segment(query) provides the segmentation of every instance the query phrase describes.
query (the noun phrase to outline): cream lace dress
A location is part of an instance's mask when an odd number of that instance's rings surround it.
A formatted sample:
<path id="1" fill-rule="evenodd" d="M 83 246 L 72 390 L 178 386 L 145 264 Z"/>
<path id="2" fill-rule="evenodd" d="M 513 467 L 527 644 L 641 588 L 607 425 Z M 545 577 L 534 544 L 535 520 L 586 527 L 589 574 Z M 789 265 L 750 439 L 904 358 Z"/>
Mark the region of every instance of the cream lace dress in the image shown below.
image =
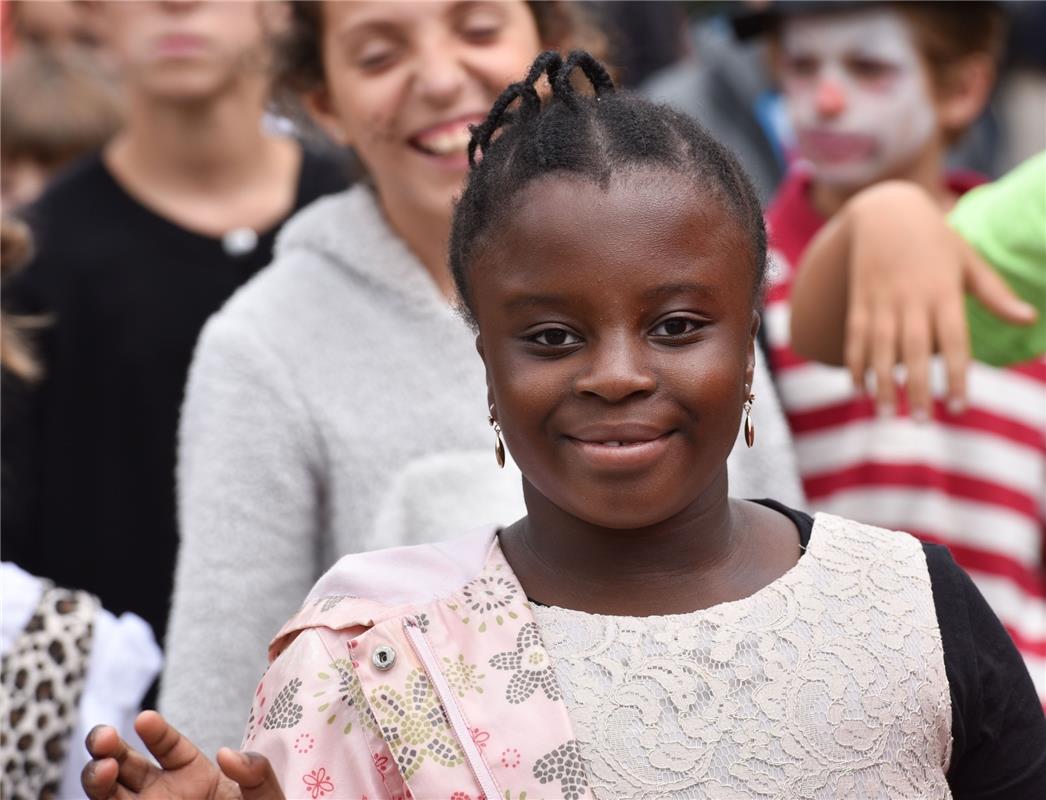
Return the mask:
<path id="1" fill-rule="evenodd" d="M 951 708 L 942 648 L 925 557 L 916 539 L 822 514 L 817 516 L 807 552 L 793 569 L 751 597 L 687 614 L 639 618 L 603 616 L 535 604 L 534 611 L 573 722 L 592 790 L 599 800 L 654 798 L 950 798 L 945 776 L 951 749 Z"/>

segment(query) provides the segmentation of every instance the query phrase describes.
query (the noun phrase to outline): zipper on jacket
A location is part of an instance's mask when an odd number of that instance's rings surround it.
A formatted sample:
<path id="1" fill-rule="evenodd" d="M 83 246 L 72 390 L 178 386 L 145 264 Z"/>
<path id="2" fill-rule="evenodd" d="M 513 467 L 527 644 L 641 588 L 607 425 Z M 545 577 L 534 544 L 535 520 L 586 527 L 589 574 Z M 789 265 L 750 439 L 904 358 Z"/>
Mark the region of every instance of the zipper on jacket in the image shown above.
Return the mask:
<path id="1" fill-rule="evenodd" d="M 500 792 L 496 783 L 476 744 L 463 714 L 456 702 L 451 688 L 439 667 L 437 659 L 424 634 L 411 617 L 407 617 L 403 623 L 404 631 L 422 665 L 443 707 L 452 728 L 459 740 L 468 763 L 487 800 L 498 800 Z"/>

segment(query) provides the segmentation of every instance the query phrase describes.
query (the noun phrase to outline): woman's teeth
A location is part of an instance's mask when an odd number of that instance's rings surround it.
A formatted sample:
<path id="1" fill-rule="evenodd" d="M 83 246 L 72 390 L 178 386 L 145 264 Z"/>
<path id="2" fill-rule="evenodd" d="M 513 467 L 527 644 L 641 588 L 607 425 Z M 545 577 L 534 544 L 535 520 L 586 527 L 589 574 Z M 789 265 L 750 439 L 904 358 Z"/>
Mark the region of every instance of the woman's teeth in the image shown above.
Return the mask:
<path id="1" fill-rule="evenodd" d="M 421 137 L 415 140 L 416 145 L 422 150 L 431 154 L 441 156 L 461 153 L 467 150 L 471 135 L 466 126 L 456 130 L 439 133 L 431 136 Z"/>

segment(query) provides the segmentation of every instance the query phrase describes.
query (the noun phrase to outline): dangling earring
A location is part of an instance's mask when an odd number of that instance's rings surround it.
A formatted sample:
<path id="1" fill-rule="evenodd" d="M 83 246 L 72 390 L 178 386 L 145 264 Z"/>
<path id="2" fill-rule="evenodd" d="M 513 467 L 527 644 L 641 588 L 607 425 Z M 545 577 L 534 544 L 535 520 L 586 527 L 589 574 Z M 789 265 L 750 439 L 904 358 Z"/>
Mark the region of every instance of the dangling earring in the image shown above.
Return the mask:
<path id="1" fill-rule="evenodd" d="M 750 392 L 748 397 L 743 404 L 745 416 L 744 421 L 744 434 L 746 443 L 749 448 L 753 447 L 755 440 L 755 427 L 751 417 L 751 409 L 756 396 Z"/>
<path id="2" fill-rule="evenodd" d="M 505 450 L 503 441 L 501 435 L 501 429 L 499 424 L 492 414 L 488 416 L 488 421 L 494 430 L 496 438 L 494 451 L 496 460 L 499 468 L 504 468 L 505 462 Z"/>

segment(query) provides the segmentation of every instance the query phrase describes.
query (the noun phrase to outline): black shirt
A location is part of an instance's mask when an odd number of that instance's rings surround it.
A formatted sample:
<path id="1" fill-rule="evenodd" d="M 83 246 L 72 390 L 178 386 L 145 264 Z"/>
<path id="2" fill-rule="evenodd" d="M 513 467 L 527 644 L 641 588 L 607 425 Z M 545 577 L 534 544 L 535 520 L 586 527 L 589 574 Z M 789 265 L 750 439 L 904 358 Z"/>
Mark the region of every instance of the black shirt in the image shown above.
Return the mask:
<path id="1" fill-rule="evenodd" d="M 24 215 L 33 230 L 36 256 L 5 294 L 5 309 L 50 316 L 38 342 L 46 379 L 30 390 L 4 375 L 3 463 L 4 467 L 3 556 L 35 574 L 97 594 L 112 612 L 133 611 L 149 621 L 161 643 L 165 631 L 177 546 L 175 507 L 176 430 L 194 344 L 205 321 L 243 283 L 271 260 L 274 240 L 281 223 L 258 235 L 255 247 L 231 256 L 221 239 L 190 232 L 140 204 L 119 185 L 97 155 L 60 177 Z M 336 164 L 306 153 L 301 163 L 294 211 L 320 196 L 346 187 L 346 180 Z"/>

